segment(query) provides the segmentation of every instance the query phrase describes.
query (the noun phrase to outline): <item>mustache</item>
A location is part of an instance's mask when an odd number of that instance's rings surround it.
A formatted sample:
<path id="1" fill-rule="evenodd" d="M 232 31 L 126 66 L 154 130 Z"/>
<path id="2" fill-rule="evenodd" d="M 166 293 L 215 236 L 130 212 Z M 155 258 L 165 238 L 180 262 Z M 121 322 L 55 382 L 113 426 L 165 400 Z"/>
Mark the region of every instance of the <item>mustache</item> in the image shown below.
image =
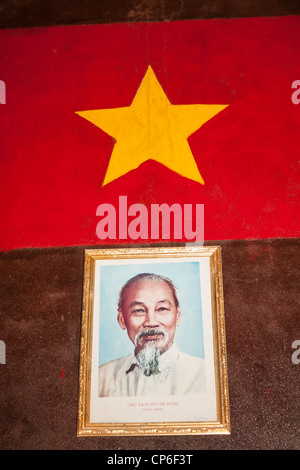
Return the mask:
<path id="1" fill-rule="evenodd" d="M 137 334 L 135 338 L 135 346 L 136 346 L 138 342 L 142 337 L 147 336 L 151 336 L 162 335 L 165 339 L 167 338 L 167 334 L 165 331 L 155 328 L 149 328 L 144 330 L 143 330 L 138 333 Z"/>

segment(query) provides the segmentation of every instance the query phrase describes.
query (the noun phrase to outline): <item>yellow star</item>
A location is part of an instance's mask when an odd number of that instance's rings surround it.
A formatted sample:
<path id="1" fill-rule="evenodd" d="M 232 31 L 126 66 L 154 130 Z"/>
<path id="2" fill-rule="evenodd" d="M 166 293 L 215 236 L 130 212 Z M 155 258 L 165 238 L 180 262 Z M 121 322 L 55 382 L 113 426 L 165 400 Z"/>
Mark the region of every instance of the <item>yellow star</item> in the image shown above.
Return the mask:
<path id="1" fill-rule="evenodd" d="M 154 160 L 183 176 L 200 183 L 204 184 L 188 143 L 187 138 L 203 125 L 207 121 L 229 105 L 204 105 L 200 104 L 184 105 L 172 105 L 158 81 L 150 65 L 130 106 L 121 108 L 88 110 L 76 113 L 100 128 L 116 140 L 104 181 L 103 186 L 132 170 L 137 168 L 144 162 L 150 159 Z"/>

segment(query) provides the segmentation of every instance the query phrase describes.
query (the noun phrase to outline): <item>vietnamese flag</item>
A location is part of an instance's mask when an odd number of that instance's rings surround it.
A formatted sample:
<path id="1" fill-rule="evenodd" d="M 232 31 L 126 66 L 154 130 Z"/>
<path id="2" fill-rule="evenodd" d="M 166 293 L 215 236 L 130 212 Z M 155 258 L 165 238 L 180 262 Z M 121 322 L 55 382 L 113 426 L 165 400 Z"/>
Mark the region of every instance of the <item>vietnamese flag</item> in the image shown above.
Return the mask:
<path id="1" fill-rule="evenodd" d="M 0 30 L 0 79 L 5 83 L 6 99 L 0 106 L 0 162 L 1 218 L 0 249 L 7 250 L 25 247 L 36 247 L 111 244 L 112 240 L 100 241 L 96 234 L 97 222 L 96 209 L 101 204 L 108 203 L 118 207 L 119 195 L 127 196 L 129 204 L 140 203 L 150 208 L 151 204 L 204 204 L 204 240 L 291 237 L 299 237 L 299 146 L 300 108 L 294 83 L 300 79 L 299 17 L 288 16 L 279 18 L 256 18 L 203 20 L 151 23 L 52 27 L 29 29 Z M 152 116 L 151 134 L 148 140 L 140 132 L 133 132 L 133 123 L 142 116 Z M 168 121 L 163 121 L 160 109 L 167 109 Z M 147 106 L 155 99 L 157 106 L 150 112 Z M 113 176 L 106 183 L 110 171 Z M 201 117 L 206 111 L 212 114 Z"/>

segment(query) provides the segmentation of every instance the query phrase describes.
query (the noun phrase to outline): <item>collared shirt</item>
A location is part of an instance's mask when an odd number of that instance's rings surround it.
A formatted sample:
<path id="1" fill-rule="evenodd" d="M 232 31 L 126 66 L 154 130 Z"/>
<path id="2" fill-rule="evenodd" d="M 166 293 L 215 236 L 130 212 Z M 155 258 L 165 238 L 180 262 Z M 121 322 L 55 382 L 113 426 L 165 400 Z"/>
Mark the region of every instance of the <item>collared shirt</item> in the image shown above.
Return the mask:
<path id="1" fill-rule="evenodd" d="M 180 351 L 174 343 L 166 352 L 159 357 L 158 364 L 158 373 L 148 376 L 144 375 L 145 369 L 139 366 L 138 362 L 133 354 L 109 362 L 99 367 L 99 396 L 104 397 L 123 396 L 170 395 L 195 394 L 203 392 L 205 388 L 205 379 L 204 360 L 200 358 L 189 355 Z"/>

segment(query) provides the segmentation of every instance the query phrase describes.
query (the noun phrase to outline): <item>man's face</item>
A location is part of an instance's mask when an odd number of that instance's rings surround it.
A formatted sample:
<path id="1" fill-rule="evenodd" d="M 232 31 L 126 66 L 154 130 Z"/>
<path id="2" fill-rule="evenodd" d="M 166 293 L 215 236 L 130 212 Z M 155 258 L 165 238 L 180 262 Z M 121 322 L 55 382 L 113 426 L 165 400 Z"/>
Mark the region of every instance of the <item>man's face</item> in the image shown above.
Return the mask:
<path id="1" fill-rule="evenodd" d="M 176 326 L 180 324 L 181 318 L 180 308 L 176 306 L 172 290 L 166 282 L 162 280 L 146 280 L 135 282 L 127 289 L 122 309 L 118 311 L 118 322 L 122 329 L 127 329 L 128 336 L 135 345 L 137 334 L 141 335 L 136 345 L 137 352 L 146 347 L 148 343 L 155 344 L 155 348 L 162 349 L 163 353 L 170 347 L 173 342 Z"/>

